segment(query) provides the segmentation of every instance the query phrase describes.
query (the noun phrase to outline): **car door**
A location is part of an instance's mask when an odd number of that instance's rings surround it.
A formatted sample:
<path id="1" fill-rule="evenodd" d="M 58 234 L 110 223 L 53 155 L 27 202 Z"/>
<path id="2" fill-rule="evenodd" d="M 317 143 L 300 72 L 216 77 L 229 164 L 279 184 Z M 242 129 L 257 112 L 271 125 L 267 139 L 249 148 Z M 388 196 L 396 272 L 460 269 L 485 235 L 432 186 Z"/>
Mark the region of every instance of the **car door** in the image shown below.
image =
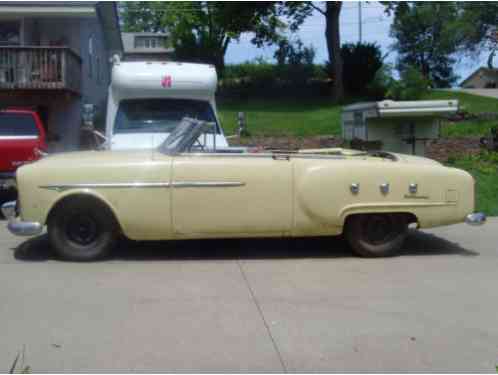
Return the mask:
<path id="1" fill-rule="evenodd" d="M 278 236 L 290 232 L 292 221 L 292 162 L 287 158 L 274 158 L 270 155 L 221 155 L 205 153 L 207 154 L 185 154 L 174 157 L 172 179 L 172 209 L 174 230 L 177 237 L 256 236 Z"/>

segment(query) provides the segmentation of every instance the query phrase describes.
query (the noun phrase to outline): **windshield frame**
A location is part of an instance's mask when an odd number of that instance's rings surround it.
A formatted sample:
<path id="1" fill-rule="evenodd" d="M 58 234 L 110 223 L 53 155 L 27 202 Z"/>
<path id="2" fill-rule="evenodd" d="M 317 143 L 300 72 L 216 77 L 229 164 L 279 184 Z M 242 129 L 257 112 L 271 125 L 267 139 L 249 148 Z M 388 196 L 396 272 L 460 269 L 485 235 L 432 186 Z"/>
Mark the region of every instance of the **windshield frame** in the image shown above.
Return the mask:
<path id="1" fill-rule="evenodd" d="M 191 118 L 185 117 L 182 120 L 162 143 L 158 146 L 157 150 L 162 153 L 168 155 L 176 155 L 189 151 L 193 145 L 203 133 L 207 136 L 217 136 L 214 132 L 207 134 L 211 128 L 211 130 L 218 125 L 214 122 L 206 122 Z M 216 148 L 212 151 L 216 153 Z"/>

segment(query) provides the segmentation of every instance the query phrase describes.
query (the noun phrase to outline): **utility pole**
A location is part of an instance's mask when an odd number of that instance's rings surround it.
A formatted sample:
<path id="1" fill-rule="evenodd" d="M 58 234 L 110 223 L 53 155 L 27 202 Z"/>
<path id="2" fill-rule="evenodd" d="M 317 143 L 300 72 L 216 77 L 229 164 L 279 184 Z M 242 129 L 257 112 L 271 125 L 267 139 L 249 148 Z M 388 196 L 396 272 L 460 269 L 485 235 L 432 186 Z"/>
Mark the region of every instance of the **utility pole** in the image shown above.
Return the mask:
<path id="1" fill-rule="evenodd" d="M 358 1 L 358 17 L 359 35 L 359 43 L 362 43 L 362 0 Z"/>

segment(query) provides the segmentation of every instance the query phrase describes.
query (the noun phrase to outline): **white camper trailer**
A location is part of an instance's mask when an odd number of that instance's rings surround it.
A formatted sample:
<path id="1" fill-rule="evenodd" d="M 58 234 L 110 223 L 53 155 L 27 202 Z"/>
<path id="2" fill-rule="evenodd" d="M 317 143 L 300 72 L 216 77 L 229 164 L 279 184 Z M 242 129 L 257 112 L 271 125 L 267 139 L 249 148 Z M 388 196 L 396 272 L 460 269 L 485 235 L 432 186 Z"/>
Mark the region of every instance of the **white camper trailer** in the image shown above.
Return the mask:
<path id="1" fill-rule="evenodd" d="M 214 67 L 210 65 L 175 62 L 122 62 L 116 60 L 112 70 L 112 80 L 109 89 L 106 124 L 107 147 L 111 149 L 143 149 L 158 147 L 184 117 L 188 117 L 206 121 L 216 123 L 216 138 L 213 134 L 199 138 L 200 142 L 205 142 L 204 147 L 209 148 L 226 148 L 228 145 L 219 122 L 216 110 L 215 97 L 217 82 L 217 75 Z"/>

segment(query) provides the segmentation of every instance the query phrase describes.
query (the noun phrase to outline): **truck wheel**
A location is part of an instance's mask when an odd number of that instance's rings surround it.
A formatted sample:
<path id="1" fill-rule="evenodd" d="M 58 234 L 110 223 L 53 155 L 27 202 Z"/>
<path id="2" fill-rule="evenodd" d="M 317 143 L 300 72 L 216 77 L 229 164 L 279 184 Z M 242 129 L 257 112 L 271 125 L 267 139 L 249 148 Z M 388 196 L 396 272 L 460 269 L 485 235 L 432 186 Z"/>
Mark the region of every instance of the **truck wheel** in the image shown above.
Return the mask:
<path id="1" fill-rule="evenodd" d="M 115 244 L 118 236 L 118 226 L 111 211 L 102 204 L 93 200 L 84 198 L 77 197 L 69 200 L 56 207 L 54 212 L 50 215 L 47 223 L 49 240 L 56 253 L 64 259 L 74 261 L 91 261 L 103 258 L 108 254 Z"/>
<path id="2" fill-rule="evenodd" d="M 407 235 L 408 228 L 406 215 L 402 214 L 360 214 L 349 217 L 346 222 L 345 231 L 346 238 L 351 247 L 356 254 L 365 257 L 379 257 L 390 256 L 396 253 L 402 245 Z"/>

